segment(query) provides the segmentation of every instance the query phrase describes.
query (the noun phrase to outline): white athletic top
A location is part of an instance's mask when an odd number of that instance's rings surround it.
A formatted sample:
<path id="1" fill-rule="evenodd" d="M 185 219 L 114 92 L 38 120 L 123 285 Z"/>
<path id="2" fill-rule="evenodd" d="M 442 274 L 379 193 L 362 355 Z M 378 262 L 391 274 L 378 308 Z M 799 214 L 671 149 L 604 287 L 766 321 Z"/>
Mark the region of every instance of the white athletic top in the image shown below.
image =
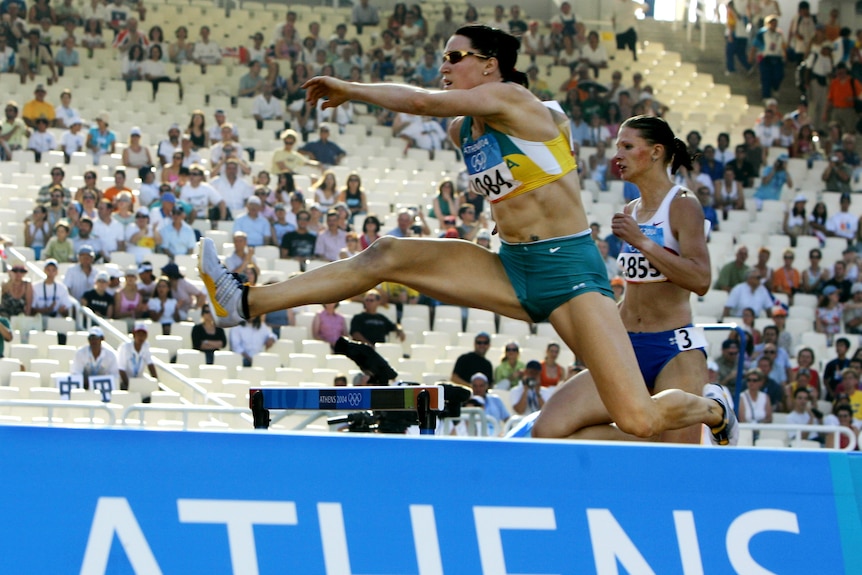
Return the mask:
<path id="1" fill-rule="evenodd" d="M 672 232 L 669 219 L 670 204 L 682 188 L 676 184 L 668 192 L 657 210 L 648 223 L 639 223 L 640 229 L 645 236 L 672 253 L 679 255 L 679 244 Z M 667 277 L 652 265 L 640 251 L 629 244 L 625 241 L 617 258 L 617 262 L 626 281 L 630 283 L 651 283 L 668 281 Z M 641 202 L 639 198 L 631 211 L 631 216 L 637 221 L 637 213 Z"/>

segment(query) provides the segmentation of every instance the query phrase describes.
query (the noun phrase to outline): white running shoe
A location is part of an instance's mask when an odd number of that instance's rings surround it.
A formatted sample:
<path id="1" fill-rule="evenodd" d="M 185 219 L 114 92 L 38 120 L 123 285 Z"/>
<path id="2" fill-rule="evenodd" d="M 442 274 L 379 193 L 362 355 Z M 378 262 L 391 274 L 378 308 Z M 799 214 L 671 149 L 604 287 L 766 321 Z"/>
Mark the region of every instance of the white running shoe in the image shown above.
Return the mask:
<path id="1" fill-rule="evenodd" d="M 722 388 L 716 384 L 709 384 L 705 386 L 704 397 L 716 401 L 722 407 L 724 416 L 722 423 L 714 427 L 710 427 L 713 443 L 717 445 L 738 445 L 739 431 L 738 421 L 735 412 L 731 408 L 724 395 Z"/>
<path id="2" fill-rule="evenodd" d="M 203 238 L 200 243 L 198 262 L 198 270 L 207 290 L 216 325 L 223 327 L 230 327 L 235 326 L 245 320 L 241 314 L 243 286 L 240 280 L 223 265 L 219 260 L 214 242 L 211 238 Z"/>

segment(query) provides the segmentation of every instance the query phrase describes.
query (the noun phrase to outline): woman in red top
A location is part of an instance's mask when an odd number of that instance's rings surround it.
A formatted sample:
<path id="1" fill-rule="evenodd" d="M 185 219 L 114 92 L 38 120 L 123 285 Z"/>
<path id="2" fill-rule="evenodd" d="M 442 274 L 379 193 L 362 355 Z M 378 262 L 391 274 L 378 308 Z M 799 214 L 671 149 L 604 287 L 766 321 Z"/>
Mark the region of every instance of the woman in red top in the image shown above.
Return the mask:
<path id="1" fill-rule="evenodd" d="M 801 275 L 799 271 L 793 267 L 795 256 L 793 249 L 786 249 L 783 254 L 783 261 L 784 265 L 773 272 L 772 281 L 772 288 L 773 292 L 788 294 L 791 304 L 793 295 L 800 289 L 801 281 Z"/>
<path id="2" fill-rule="evenodd" d="M 546 355 L 544 359 L 541 363 L 542 367 L 540 377 L 540 383 L 542 387 L 549 387 L 556 386 L 561 380 L 565 373 L 564 367 L 556 362 L 560 352 L 560 347 L 558 343 L 553 342 L 548 344 L 546 351 Z"/>
<path id="3" fill-rule="evenodd" d="M 822 395 L 821 390 L 821 378 L 819 373 L 815 367 L 815 355 L 813 349 L 806 347 L 801 349 L 797 353 L 797 367 L 792 370 L 794 378 L 800 369 L 808 369 L 810 376 L 810 387 L 816 387 L 818 391 L 818 395 Z"/>

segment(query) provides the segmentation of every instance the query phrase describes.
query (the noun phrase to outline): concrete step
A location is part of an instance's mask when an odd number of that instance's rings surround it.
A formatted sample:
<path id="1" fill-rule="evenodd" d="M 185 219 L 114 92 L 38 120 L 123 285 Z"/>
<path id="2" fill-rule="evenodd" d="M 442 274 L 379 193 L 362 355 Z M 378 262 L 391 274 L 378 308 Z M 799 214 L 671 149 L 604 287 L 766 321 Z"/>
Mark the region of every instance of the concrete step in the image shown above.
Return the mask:
<path id="1" fill-rule="evenodd" d="M 639 23 L 639 41 L 644 42 L 661 42 L 667 50 L 680 53 L 682 61 L 695 64 L 699 73 L 712 74 L 715 82 L 729 85 L 732 93 L 745 96 L 750 105 L 762 105 L 760 82 L 758 73 L 747 75 L 741 71 L 726 76 L 724 25 L 710 23 L 704 24 L 706 32 L 705 50 L 700 50 L 700 28 L 693 29 L 691 42 L 687 38 L 687 31 L 682 24 L 677 25 L 675 30 L 672 23 L 652 20 L 644 20 Z M 796 107 L 800 95 L 794 84 L 794 67 L 788 64 L 785 71 L 785 79 L 776 97 L 782 111 L 789 111 Z M 703 103 L 708 106 L 708 102 Z"/>

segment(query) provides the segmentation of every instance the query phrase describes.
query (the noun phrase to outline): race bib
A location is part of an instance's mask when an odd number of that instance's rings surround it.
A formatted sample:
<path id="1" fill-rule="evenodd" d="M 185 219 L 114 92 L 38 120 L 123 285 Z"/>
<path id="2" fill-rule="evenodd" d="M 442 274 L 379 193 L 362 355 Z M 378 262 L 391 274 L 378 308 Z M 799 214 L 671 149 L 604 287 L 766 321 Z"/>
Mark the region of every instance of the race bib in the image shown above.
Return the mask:
<path id="1" fill-rule="evenodd" d="M 707 343 L 703 329 L 694 326 L 690 326 L 674 330 L 674 336 L 677 347 L 680 351 L 686 351 L 694 349 L 701 349 L 706 348 Z"/>
<path id="2" fill-rule="evenodd" d="M 468 173 L 469 185 L 474 192 L 484 195 L 492 202 L 498 201 L 521 186 L 522 182 L 515 179 L 507 162 L 503 157 L 502 152 L 496 139 L 484 134 L 473 142 L 463 146 L 463 150 Z"/>
<path id="3" fill-rule="evenodd" d="M 637 249 L 626 243 L 617 258 L 617 262 L 623 275 L 627 281 L 634 283 L 640 283 L 664 281 L 666 277 L 650 263 L 648 259 Z M 649 225 L 640 225 L 640 229 L 645 236 L 664 248 L 663 228 Z"/>

